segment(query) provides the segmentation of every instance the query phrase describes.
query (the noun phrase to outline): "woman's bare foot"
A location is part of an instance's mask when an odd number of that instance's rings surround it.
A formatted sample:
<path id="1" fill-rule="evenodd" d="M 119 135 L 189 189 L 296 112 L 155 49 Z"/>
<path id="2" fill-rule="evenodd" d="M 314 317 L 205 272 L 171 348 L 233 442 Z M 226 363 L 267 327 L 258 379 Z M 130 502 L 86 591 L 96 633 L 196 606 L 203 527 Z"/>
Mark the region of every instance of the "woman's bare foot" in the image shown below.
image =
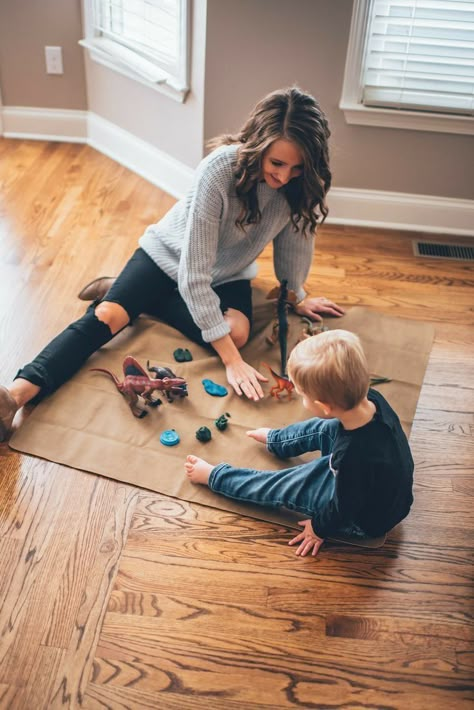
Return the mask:
<path id="1" fill-rule="evenodd" d="M 194 483 L 198 483 L 208 485 L 209 477 L 214 466 L 202 459 L 193 455 L 188 455 L 184 464 L 186 473 L 189 479 Z"/>

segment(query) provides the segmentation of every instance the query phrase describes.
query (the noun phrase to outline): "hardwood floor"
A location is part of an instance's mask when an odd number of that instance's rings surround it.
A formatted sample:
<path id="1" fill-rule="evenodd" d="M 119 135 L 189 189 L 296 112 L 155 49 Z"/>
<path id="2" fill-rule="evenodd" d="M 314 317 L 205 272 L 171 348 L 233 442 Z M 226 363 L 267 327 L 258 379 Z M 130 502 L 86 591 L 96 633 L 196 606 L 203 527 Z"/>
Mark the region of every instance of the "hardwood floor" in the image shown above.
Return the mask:
<path id="1" fill-rule="evenodd" d="M 336 708 L 446 709 L 471 707 L 474 698 L 472 600 L 474 377 L 473 356 L 474 288 L 473 268 L 467 262 L 414 258 L 411 246 L 413 234 L 356 228 L 321 228 L 309 288 L 346 306 L 361 304 L 393 315 L 434 322 L 436 336 L 412 431 L 411 443 L 416 465 L 415 504 L 409 517 L 390 535 L 384 548 L 369 550 L 325 543 L 317 559 L 296 558 L 286 528 L 173 499 L 27 456 L 0 445 L 0 708 L 35 710 L 60 707 L 109 708 Z M 75 298 L 79 288 L 96 275 L 115 275 L 135 248 L 138 235 L 175 203 L 171 197 L 87 146 L 0 139 L 0 333 L 3 384 L 61 328 L 81 314 L 84 305 Z M 274 285 L 269 249 L 261 257 L 260 284 Z"/>

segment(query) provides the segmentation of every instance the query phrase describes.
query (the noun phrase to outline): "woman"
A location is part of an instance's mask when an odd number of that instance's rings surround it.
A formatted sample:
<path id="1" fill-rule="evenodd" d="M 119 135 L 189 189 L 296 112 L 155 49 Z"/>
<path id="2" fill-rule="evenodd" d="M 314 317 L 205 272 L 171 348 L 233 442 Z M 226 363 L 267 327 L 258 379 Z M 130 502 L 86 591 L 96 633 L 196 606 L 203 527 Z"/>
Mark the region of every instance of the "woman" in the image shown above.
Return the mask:
<path id="1" fill-rule="evenodd" d="M 341 316 L 344 310 L 326 299 L 307 296 L 303 288 L 312 262 L 314 239 L 318 218 L 327 216 L 326 195 L 331 183 L 328 154 L 329 131 L 326 119 L 315 98 L 297 88 L 274 91 L 258 103 L 239 133 L 234 136 L 222 136 L 213 142 L 213 151 L 198 166 L 192 188 L 158 223 L 149 227 L 139 241 L 139 247 L 104 296 L 95 300 L 83 316 L 50 342 L 34 360 L 20 370 L 10 388 L 0 387 L 0 441 L 6 438 L 17 410 L 29 401 L 36 401 L 53 392 L 73 375 L 91 355 L 143 312 L 159 317 L 196 342 L 212 346 L 224 364 L 228 381 L 237 393 L 256 401 L 264 396 L 260 383 L 267 379 L 243 359 L 239 351 L 249 338 L 252 319 L 251 280 L 256 274 L 255 260 L 269 242 L 273 241 L 275 275 L 280 280 L 286 279 L 299 298 L 294 308 L 298 314 L 317 320 L 323 315 Z"/>

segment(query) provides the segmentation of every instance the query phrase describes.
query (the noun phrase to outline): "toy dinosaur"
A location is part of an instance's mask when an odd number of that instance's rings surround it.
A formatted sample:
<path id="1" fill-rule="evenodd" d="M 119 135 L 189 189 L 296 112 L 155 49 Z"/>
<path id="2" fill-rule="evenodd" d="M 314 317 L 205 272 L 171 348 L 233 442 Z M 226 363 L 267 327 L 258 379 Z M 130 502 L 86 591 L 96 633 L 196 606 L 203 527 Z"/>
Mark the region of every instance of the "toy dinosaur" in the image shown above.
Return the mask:
<path id="1" fill-rule="evenodd" d="M 282 280 L 278 286 L 272 289 L 267 296 L 267 299 L 276 299 L 276 313 L 277 317 L 273 324 L 271 336 L 267 336 L 267 342 L 273 346 L 278 340 L 280 348 L 281 364 L 281 376 L 286 378 L 287 344 L 289 327 L 288 324 L 288 308 L 296 303 L 297 299 L 296 293 L 288 289 L 287 280 Z"/>
<path id="2" fill-rule="evenodd" d="M 392 381 L 391 379 L 383 376 L 374 375 L 370 377 L 370 385 L 371 387 L 378 384 L 388 383 Z"/>
<path id="3" fill-rule="evenodd" d="M 301 322 L 304 323 L 304 326 L 300 340 L 305 339 L 314 335 L 317 335 L 323 332 L 328 332 L 329 328 L 323 324 L 323 321 L 313 321 L 305 316 L 301 318 Z"/>
<path id="4" fill-rule="evenodd" d="M 108 375 L 114 382 L 117 389 L 126 399 L 134 416 L 140 419 L 148 413 L 139 406 L 139 395 L 143 398 L 147 405 L 156 406 L 156 400 L 153 399 L 153 394 L 156 390 L 168 392 L 181 386 L 186 385 L 186 381 L 181 378 L 171 377 L 167 376 L 160 379 L 151 379 L 146 372 L 132 356 L 127 356 L 123 362 L 123 366 L 124 378 L 122 382 L 109 370 L 101 368 L 91 368 L 91 371 L 102 372 Z M 140 374 L 126 374 L 133 368 L 133 373 L 142 373 Z"/>
<path id="5" fill-rule="evenodd" d="M 280 399 L 279 395 L 283 392 L 286 391 L 290 400 L 292 397 L 292 393 L 294 389 L 294 384 L 285 376 L 280 375 L 275 372 L 267 363 L 263 362 L 262 363 L 270 372 L 276 383 L 271 389 L 270 394 L 278 399 Z"/>
<path id="6" fill-rule="evenodd" d="M 181 385 L 174 385 L 164 391 L 168 402 L 171 402 L 178 398 L 188 397 L 187 384 L 183 379 Z M 159 379 L 163 380 L 165 378 L 176 379 L 176 375 L 170 368 L 162 366 L 150 366 L 149 361 L 147 361 L 147 370 L 150 372 L 154 372 L 156 376 L 155 379 Z"/>

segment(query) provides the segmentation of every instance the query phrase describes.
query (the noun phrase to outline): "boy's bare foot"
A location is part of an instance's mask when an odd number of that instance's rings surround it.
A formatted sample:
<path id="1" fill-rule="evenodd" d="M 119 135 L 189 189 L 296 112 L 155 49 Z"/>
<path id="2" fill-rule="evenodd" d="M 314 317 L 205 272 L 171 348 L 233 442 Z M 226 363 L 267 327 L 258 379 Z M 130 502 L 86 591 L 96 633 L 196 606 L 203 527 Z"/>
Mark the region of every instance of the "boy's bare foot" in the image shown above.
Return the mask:
<path id="1" fill-rule="evenodd" d="M 194 483 L 198 483 L 208 485 L 210 473 L 214 467 L 214 466 L 202 459 L 193 455 L 188 455 L 185 462 L 185 469 L 187 477 Z"/>

